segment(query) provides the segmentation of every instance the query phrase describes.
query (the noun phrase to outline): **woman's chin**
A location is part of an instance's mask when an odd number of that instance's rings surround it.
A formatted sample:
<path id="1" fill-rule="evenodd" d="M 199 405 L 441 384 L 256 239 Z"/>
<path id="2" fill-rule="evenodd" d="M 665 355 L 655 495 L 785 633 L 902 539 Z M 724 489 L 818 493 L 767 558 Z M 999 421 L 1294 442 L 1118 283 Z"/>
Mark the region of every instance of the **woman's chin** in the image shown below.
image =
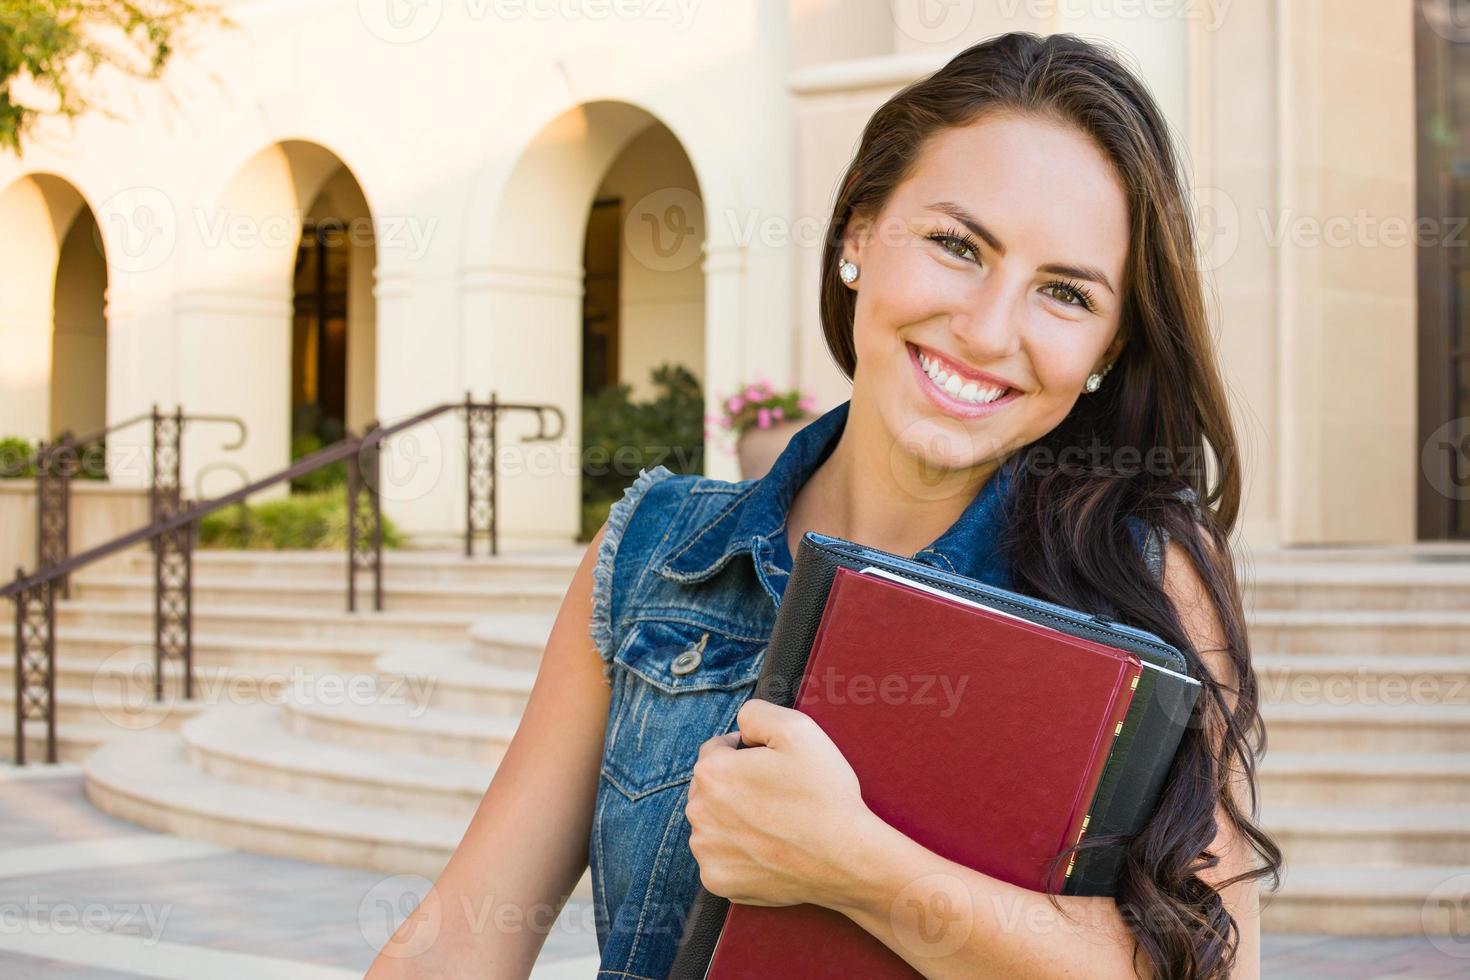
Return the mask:
<path id="1" fill-rule="evenodd" d="M 895 448 L 933 470 L 969 470 L 996 456 L 1002 448 L 1000 441 L 978 421 L 965 421 L 922 407 L 905 414 L 895 435 Z"/>
<path id="2" fill-rule="evenodd" d="M 954 496 L 963 497 L 973 493 L 973 469 L 984 463 L 987 457 L 972 435 L 953 420 L 940 417 L 915 417 L 900 426 L 893 439 L 889 456 L 890 471 L 899 487 L 919 500 L 934 501 Z"/>

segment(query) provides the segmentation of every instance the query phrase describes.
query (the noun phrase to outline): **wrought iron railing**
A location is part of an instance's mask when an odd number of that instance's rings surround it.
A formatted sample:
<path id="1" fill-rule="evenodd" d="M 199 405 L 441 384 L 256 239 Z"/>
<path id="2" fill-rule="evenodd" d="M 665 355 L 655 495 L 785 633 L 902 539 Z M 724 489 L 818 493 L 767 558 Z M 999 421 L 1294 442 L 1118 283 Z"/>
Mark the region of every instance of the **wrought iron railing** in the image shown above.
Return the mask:
<path id="1" fill-rule="evenodd" d="M 79 438 L 67 430 L 50 443 L 40 442 L 31 457 L 0 469 L 0 477 L 12 476 L 34 467 L 36 487 L 36 560 L 38 572 L 64 562 L 70 555 L 70 531 L 71 483 L 80 468 L 83 455 L 89 447 L 100 445 L 108 435 L 145 421 L 151 424 L 150 520 L 157 520 L 161 512 L 178 510 L 182 431 L 186 423 L 215 422 L 237 426 L 240 438 L 221 447 L 225 452 L 240 448 L 247 439 L 245 422 L 234 416 L 185 414 L 180 406 L 172 415 L 161 414 L 156 403 L 148 413 L 138 415 Z M 69 598 L 69 576 L 63 575 L 58 584 L 62 598 Z"/>
<path id="2" fill-rule="evenodd" d="M 192 596 L 193 546 L 198 520 L 264 489 L 344 461 L 347 472 L 347 611 L 357 611 L 357 577 L 360 572 L 372 573 L 373 610 L 383 610 L 382 537 L 380 486 L 381 446 L 384 440 L 451 411 L 466 413 L 466 497 L 465 556 L 472 556 L 475 537 L 488 535 L 491 555 L 498 555 L 495 461 L 498 419 L 502 412 L 529 411 L 537 415 L 537 431 L 521 441 L 555 440 L 565 432 L 564 415 L 557 406 L 501 402 L 493 393 L 488 403 L 475 403 L 468 394 L 463 402 L 444 403 L 384 428 L 371 422 L 361 436 L 352 435 L 302 458 L 286 468 L 219 497 L 186 505 L 179 492 L 177 441 L 155 440 L 155 488 L 149 525 L 30 573 L 18 568 L 15 580 L 0 588 L 0 595 L 15 601 L 15 763 L 25 764 L 25 722 L 45 721 L 47 762 L 56 762 L 56 604 L 60 585 L 73 571 L 138 544 L 148 541 L 154 554 L 154 694 L 161 700 L 165 664 L 176 661 L 182 666 L 184 698 L 193 698 Z M 555 433 L 546 430 L 548 412 L 558 420 Z M 172 458 L 158 451 L 159 444 L 172 445 Z M 172 473 L 172 482 L 156 478 L 160 470 Z"/>

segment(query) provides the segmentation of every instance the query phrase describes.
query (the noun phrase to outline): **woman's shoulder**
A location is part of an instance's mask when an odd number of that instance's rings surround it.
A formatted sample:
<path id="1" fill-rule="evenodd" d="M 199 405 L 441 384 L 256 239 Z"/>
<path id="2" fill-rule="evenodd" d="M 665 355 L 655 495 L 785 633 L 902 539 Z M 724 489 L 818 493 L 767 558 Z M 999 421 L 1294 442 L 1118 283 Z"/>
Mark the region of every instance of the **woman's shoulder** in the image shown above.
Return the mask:
<path id="1" fill-rule="evenodd" d="M 594 566 L 591 633 L 600 650 L 608 651 L 612 640 L 615 605 L 635 585 L 635 578 L 696 529 L 709 525 L 732 508 L 757 481 L 752 480 L 728 481 L 699 474 L 678 474 L 661 464 L 642 469 L 610 508 Z"/>
<path id="2" fill-rule="evenodd" d="M 690 498 L 705 495 L 739 495 L 756 482 L 749 480 L 732 482 L 699 474 L 677 474 L 660 463 L 651 468 L 641 468 L 637 477 L 625 488 L 621 497 L 613 503 L 608 515 L 603 548 L 610 551 L 617 547 L 635 513 L 656 511 L 667 520 L 675 517 L 673 513 L 694 506 Z"/>
<path id="3" fill-rule="evenodd" d="M 1167 527 L 1158 523 L 1145 523 L 1140 517 L 1129 518 L 1130 527 L 1140 545 L 1145 563 L 1155 580 L 1162 580 L 1164 555 L 1171 537 Z M 1187 506 L 1193 519 L 1198 522 L 1203 522 L 1204 514 L 1199 502 L 1198 494 L 1192 487 L 1184 486 L 1168 492 L 1168 497 Z"/>

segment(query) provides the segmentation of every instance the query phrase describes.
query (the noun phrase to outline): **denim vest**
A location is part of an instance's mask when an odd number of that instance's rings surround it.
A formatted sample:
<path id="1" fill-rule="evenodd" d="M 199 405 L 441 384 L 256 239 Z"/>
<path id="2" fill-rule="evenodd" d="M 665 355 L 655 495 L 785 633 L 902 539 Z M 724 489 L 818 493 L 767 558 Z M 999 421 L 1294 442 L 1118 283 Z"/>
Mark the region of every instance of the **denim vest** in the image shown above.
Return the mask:
<path id="1" fill-rule="evenodd" d="M 673 473 L 661 465 L 641 473 L 611 510 L 595 564 L 591 632 L 612 688 L 589 850 L 601 978 L 665 979 L 699 882 L 699 868 L 688 847 L 687 788 L 701 742 L 732 730 L 737 709 L 752 693 L 790 569 L 785 520 L 796 493 L 836 446 L 851 402 L 845 402 L 799 429 L 763 479 L 735 482 Z M 913 556 L 918 561 L 1009 589 L 1009 566 L 991 545 L 1000 529 L 1017 454 L 986 483 L 949 530 Z M 1157 577 L 1165 538 L 1131 517 L 1129 531 Z"/>

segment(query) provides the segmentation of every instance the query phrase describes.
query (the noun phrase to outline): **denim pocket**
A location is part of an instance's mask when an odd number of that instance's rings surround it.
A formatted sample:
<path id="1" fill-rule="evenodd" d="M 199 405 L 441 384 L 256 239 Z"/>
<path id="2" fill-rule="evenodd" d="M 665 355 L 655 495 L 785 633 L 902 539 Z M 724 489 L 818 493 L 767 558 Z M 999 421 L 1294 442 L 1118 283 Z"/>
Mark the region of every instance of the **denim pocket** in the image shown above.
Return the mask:
<path id="1" fill-rule="evenodd" d="M 701 745 L 707 738 L 730 731 L 740 706 L 752 694 L 767 643 L 760 639 L 732 636 L 686 620 L 646 619 L 635 622 L 612 659 L 617 668 L 602 774 L 620 791 L 632 800 L 689 780 Z"/>

